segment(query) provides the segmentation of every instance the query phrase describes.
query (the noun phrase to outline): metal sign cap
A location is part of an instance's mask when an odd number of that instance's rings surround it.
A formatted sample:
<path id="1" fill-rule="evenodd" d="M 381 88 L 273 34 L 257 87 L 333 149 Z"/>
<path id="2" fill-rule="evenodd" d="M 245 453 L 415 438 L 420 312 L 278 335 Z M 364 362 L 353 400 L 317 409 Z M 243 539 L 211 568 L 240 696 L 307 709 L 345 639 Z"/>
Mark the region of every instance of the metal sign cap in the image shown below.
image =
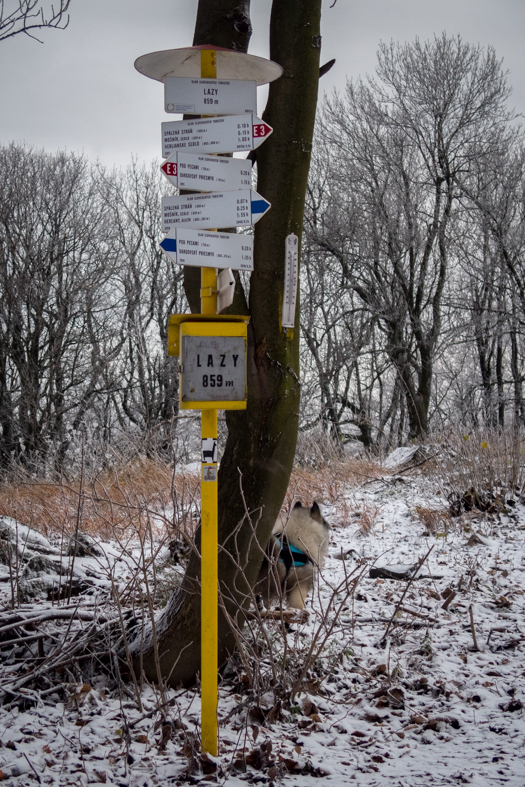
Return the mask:
<path id="1" fill-rule="evenodd" d="M 216 65 L 218 79 L 231 79 L 254 80 L 259 86 L 273 81 L 281 76 L 283 72 L 283 68 L 272 60 L 209 45 L 191 47 L 153 52 L 139 57 L 134 64 L 137 71 L 150 78 L 163 82 L 166 77 L 201 77 L 201 50 L 211 50 L 217 52 Z"/>

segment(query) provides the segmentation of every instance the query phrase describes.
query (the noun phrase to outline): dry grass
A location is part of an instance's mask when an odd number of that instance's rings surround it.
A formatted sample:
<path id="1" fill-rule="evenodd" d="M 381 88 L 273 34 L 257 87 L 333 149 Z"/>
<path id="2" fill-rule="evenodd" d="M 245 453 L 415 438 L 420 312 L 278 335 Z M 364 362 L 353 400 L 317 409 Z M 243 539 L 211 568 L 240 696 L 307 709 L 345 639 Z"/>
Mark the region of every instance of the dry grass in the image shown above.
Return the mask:
<path id="1" fill-rule="evenodd" d="M 450 529 L 452 525 L 452 520 L 448 512 L 443 509 L 436 509 L 420 506 L 415 506 L 415 513 L 417 517 L 425 527 L 428 532 L 432 534 L 440 533 L 447 533 Z"/>
<path id="2" fill-rule="evenodd" d="M 372 535 L 374 533 L 381 510 L 374 502 L 363 502 L 358 509 L 360 516 L 357 521 L 358 531 L 361 535 L 366 536 Z"/>
<path id="3" fill-rule="evenodd" d="M 158 535 L 173 534 L 180 529 L 193 534 L 199 514 L 200 482 L 198 473 L 174 473 L 171 465 L 155 460 L 138 458 L 126 464 L 118 465 L 94 478 L 57 483 L 38 482 L 22 477 L 0 488 L 0 516 L 7 516 L 44 534 L 73 533 L 78 523 L 81 530 L 93 536 L 112 538 L 133 533 L 140 534 L 153 525 L 158 531 Z M 319 469 L 299 467 L 293 471 L 283 508 L 288 509 L 298 500 L 310 507 L 315 500 L 338 506 L 343 520 L 348 518 L 353 508 L 346 498 L 348 484 L 360 484 L 369 479 L 381 477 L 382 473 L 378 465 L 367 459 L 350 459 L 343 461 L 335 461 Z"/>
<path id="4" fill-rule="evenodd" d="M 497 499 L 497 507 L 504 505 L 507 499 L 523 496 L 525 489 L 525 441 L 522 434 L 517 434 L 511 429 L 502 432 L 486 429 L 465 433 L 459 430 L 442 441 L 442 449 L 436 461 L 437 467 L 436 473 L 443 481 L 443 490 L 458 515 L 462 509 L 467 510 L 473 507 L 489 511 L 492 499 Z"/>
<path id="5" fill-rule="evenodd" d="M 348 485 L 355 484 L 361 484 L 367 480 L 379 478 L 384 474 L 376 463 L 368 459 L 357 459 L 353 458 L 342 461 L 334 461 L 317 470 L 301 467 L 294 468 L 291 477 L 285 500 L 285 507 L 292 505 L 294 501 L 299 500 L 305 505 L 311 506 L 314 501 L 336 504 L 344 504 L 346 494 L 348 490 Z"/>
<path id="6" fill-rule="evenodd" d="M 80 518 L 80 529 L 92 535 L 106 538 L 114 536 L 116 530 L 142 532 L 154 513 L 158 527 L 173 530 L 181 527 L 187 530 L 192 528 L 187 516 L 192 504 L 199 496 L 199 479 L 197 475 L 174 473 L 171 467 L 158 461 L 140 458 L 121 467 L 116 467 L 88 481 L 80 479 L 73 482 L 55 483 L 40 483 L 22 478 L 0 488 L 0 516 L 8 516 L 46 535 L 59 532 L 72 534 Z"/>

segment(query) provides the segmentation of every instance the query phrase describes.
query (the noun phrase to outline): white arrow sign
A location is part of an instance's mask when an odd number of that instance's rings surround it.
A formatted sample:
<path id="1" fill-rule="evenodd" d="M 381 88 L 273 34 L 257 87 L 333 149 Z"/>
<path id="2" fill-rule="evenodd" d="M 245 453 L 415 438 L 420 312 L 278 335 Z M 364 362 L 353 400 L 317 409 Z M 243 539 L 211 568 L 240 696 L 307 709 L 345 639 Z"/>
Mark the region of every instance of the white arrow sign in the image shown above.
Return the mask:
<path id="1" fill-rule="evenodd" d="M 162 198 L 161 203 L 163 232 L 167 233 L 174 227 L 187 227 L 208 229 L 252 226 L 271 208 L 270 203 L 255 191 L 246 189 L 236 191 L 204 194 L 194 194 L 179 196 L 166 196 Z"/>
<path id="2" fill-rule="evenodd" d="M 200 155 L 196 155 L 180 151 L 173 154 L 161 166 L 161 171 L 172 184 L 179 188 L 206 192 L 215 191 L 231 191 L 244 188 L 250 188 L 252 183 L 252 164 L 249 160 Z"/>
<path id="3" fill-rule="evenodd" d="M 225 153 L 241 151 L 247 151 L 257 148 L 273 130 L 269 125 L 253 114 L 240 115 L 166 122 L 162 123 L 162 152 L 163 158 L 167 158 L 178 149 L 193 153 Z"/>
<path id="4" fill-rule="evenodd" d="M 164 81 L 165 91 L 165 110 L 169 113 L 181 113 L 223 115 L 237 115 L 243 113 L 256 113 L 257 109 L 256 81 L 215 79 L 205 78 L 165 77 Z"/>
<path id="5" fill-rule="evenodd" d="M 181 265 L 201 267 L 227 268 L 249 271 L 253 271 L 253 236 L 241 235 L 177 228 L 170 231 L 160 243 L 161 248 L 173 261 Z"/>

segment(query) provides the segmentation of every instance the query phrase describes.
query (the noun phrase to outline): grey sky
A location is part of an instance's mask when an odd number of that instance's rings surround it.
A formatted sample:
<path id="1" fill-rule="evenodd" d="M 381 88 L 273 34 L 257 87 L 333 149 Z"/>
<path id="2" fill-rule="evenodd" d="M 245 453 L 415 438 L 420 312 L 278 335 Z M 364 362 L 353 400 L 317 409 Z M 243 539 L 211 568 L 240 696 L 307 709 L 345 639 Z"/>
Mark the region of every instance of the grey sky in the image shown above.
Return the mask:
<path id="1" fill-rule="evenodd" d="M 191 45 L 197 0 L 71 0 L 70 25 L 65 31 L 51 30 L 40 31 L 44 45 L 20 35 L 0 43 L 0 143 L 18 140 L 51 151 L 64 148 L 83 152 L 91 159 L 99 158 L 104 164 L 119 166 L 128 163 L 133 153 L 140 159 L 160 158 L 160 123 L 169 118 L 163 111 L 163 86 L 138 74 L 133 67 L 134 59 L 147 52 Z M 525 0 L 392 0 L 340 0 L 330 9 L 332 0 L 323 0 L 322 63 L 335 56 L 337 64 L 321 81 L 321 93 L 343 88 L 346 78 L 373 72 L 378 41 L 428 39 L 444 30 L 473 44 L 493 45 L 509 73 L 509 83 L 514 87 L 512 106 L 525 115 L 525 48 L 522 41 L 525 30 Z M 251 0 L 253 31 L 250 53 L 268 57 L 268 25 L 271 0 Z M 261 93 L 261 112 L 265 95 Z"/>

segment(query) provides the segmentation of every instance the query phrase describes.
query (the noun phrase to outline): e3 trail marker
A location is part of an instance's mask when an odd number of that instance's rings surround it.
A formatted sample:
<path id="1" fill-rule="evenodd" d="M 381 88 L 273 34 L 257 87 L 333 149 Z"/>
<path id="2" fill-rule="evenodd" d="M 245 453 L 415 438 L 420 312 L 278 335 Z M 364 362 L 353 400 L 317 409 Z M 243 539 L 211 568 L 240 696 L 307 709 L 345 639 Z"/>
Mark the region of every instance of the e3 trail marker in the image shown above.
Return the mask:
<path id="1" fill-rule="evenodd" d="M 201 409 L 201 653 L 200 668 L 201 690 L 201 744 L 203 751 L 217 755 L 218 649 L 218 568 L 217 409 L 245 409 L 247 396 L 246 373 L 247 316 L 217 315 L 217 305 L 226 307 L 233 299 L 234 279 L 230 269 L 217 277 L 217 268 L 251 270 L 253 266 L 253 239 L 246 236 L 208 231 L 220 227 L 252 226 L 271 207 L 266 200 L 251 189 L 251 169 L 247 163 L 217 163 L 204 154 L 231 153 L 250 150 L 259 146 L 273 130 L 255 115 L 255 86 L 279 78 L 284 70 L 277 64 L 257 57 L 206 46 L 146 54 L 135 61 L 135 68 L 147 76 L 165 82 L 165 107 L 167 112 L 189 112 L 210 115 L 235 112 L 226 116 L 162 123 L 163 173 L 180 188 L 197 189 L 211 193 L 164 197 L 162 201 L 163 227 L 167 234 L 160 244 L 163 251 L 180 264 L 201 265 L 201 315 L 171 315 L 168 326 L 168 354 L 180 357 L 179 397 L 181 409 Z"/>

